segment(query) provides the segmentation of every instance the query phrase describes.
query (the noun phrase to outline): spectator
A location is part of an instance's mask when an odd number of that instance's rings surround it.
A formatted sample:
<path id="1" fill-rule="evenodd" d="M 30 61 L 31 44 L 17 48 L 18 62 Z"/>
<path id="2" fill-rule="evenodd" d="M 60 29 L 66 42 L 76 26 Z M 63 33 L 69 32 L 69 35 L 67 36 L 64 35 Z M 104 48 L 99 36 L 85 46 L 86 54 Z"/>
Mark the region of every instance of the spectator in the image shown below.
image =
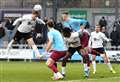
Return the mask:
<path id="1" fill-rule="evenodd" d="M 116 30 L 119 34 L 120 36 L 120 19 L 119 19 L 115 22 L 115 26 L 113 26 L 117 29 Z"/>
<path id="2" fill-rule="evenodd" d="M 2 25 L 0 21 L 0 48 L 3 48 L 3 38 L 5 35 L 5 30 Z"/>
<path id="3" fill-rule="evenodd" d="M 107 26 L 107 22 L 104 16 L 100 19 L 99 24 L 101 27 L 102 30 L 102 27 L 106 27 Z"/>
<path id="4" fill-rule="evenodd" d="M 116 51 L 118 48 L 120 40 L 119 42 L 119 40 L 120 36 L 118 32 L 117 33 L 116 29 L 112 29 L 114 30 L 110 33 L 110 38 L 112 39 L 111 44 L 111 45 L 116 47 Z"/>
<path id="5" fill-rule="evenodd" d="M 107 32 L 105 27 L 102 27 L 101 33 L 102 31 L 108 39 L 109 37 L 109 33 Z M 103 43 L 103 46 L 106 46 L 107 44 L 107 42 L 105 40 Z"/>
<path id="6" fill-rule="evenodd" d="M 36 22 L 36 24 L 35 28 L 33 32 L 33 39 L 35 43 L 35 44 L 40 45 L 41 44 L 45 44 L 47 41 L 47 30 L 48 30 L 46 26 L 47 25 L 41 24 L 40 24 Z M 48 20 L 43 20 L 46 21 Z"/>
<path id="7" fill-rule="evenodd" d="M 14 29 L 13 25 L 12 25 L 14 21 L 13 22 L 12 18 L 8 17 L 6 20 L 6 22 L 5 26 L 7 29 L 8 41 L 9 42 L 12 40 L 13 36 L 13 29 Z"/>

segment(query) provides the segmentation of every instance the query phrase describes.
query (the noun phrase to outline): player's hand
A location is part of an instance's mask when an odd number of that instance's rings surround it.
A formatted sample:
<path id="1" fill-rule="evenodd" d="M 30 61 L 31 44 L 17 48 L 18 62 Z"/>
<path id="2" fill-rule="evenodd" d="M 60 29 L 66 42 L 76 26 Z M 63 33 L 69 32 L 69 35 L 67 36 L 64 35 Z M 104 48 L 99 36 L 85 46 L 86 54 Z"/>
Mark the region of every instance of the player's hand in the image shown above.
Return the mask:
<path id="1" fill-rule="evenodd" d="M 90 54 L 92 52 L 92 48 L 91 47 L 87 47 Z"/>
<path id="2" fill-rule="evenodd" d="M 43 58 L 43 55 L 37 55 L 36 57 L 39 59 Z"/>

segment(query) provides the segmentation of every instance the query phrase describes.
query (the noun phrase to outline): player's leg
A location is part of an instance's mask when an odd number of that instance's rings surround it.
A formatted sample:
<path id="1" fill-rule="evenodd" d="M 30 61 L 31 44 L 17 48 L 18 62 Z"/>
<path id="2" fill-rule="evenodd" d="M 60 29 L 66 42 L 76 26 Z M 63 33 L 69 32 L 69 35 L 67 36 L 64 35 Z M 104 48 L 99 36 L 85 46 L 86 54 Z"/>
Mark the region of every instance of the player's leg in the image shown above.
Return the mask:
<path id="1" fill-rule="evenodd" d="M 7 51 L 9 51 L 9 50 L 12 45 L 14 41 L 14 39 L 12 39 L 9 43 L 7 47 Z"/>
<path id="2" fill-rule="evenodd" d="M 111 63 L 110 62 L 109 58 L 106 53 L 105 51 L 104 54 L 101 54 L 104 60 L 104 62 L 105 62 L 112 73 L 116 73 L 112 67 Z"/>
<path id="3" fill-rule="evenodd" d="M 68 58 L 70 58 L 70 53 L 68 51 L 64 57 L 63 56 L 62 65 L 62 75 L 65 76 L 66 74 L 66 66 Z"/>
<path id="4" fill-rule="evenodd" d="M 82 48 L 81 47 L 79 54 L 81 51 L 81 54 L 83 58 L 84 68 L 84 72 L 86 77 L 89 77 L 90 67 L 90 63 L 89 56 L 87 52 L 87 51 Z"/>
<path id="5" fill-rule="evenodd" d="M 37 57 L 39 58 L 43 56 L 41 55 L 40 55 L 39 51 L 33 40 L 33 38 L 28 38 L 30 39 L 27 39 L 28 44 L 30 45 L 35 52 Z"/>
<path id="6" fill-rule="evenodd" d="M 66 74 L 66 63 L 69 57 L 70 59 L 71 57 L 75 52 L 75 49 L 73 48 L 69 48 L 66 54 L 63 58 L 62 65 L 62 75 L 65 76 Z"/>
<path id="7" fill-rule="evenodd" d="M 51 58 L 49 58 L 46 63 L 46 64 L 54 73 L 54 78 L 59 78 L 57 77 L 62 78 L 63 78 L 62 74 L 60 73 L 54 63 L 57 63 Z"/>
<path id="8" fill-rule="evenodd" d="M 96 72 L 96 62 L 95 58 L 96 60 L 96 55 L 94 54 L 92 54 L 92 62 L 93 70 L 93 74 L 97 73 Z"/>
<path id="9" fill-rule="evenodd" d="M 96 55 L 101 53 L 99 53 L 99 49 L 97 48 L 93 49 L 95 48 L 91 49 L 92 59 L 93 72 L 94 75 L 96 72 Z"/>
<path id="10" fill-rule="evenodd" d="M 21 39 L 21 33 L 18 31 L 17 31 L 14 36 L 13 38 L 9 43 L 7 47 L 7 51 L 9 51 L 9 50 L 12 45 L 14 41 L 17 41 Z"/>
<path id="11" fill-rule="evenodd" d="M 49 58 L 46 63 L 46 64 L 54 73 L 54 78 L 57 78 L 59 76 L 61 78 L 63 78 L 62 74 L 60 73 L 54 63 L 57 63 L 51 58 Z"/>
<path id="12" fill-rule="evenodd" d="M 57 62 L 55 62 L 54 65 L 57 69 Z M 55 73 L 54 73 L 53 78 L 58 76 L 55 75 L 57 74 Z"/>
<path id="13" fill-rule="evenodd" d="M 47 61 L 46 63 L 49 68 L 54 72 L 54 80 L 56 80 L 63 79 L 63 75 L 59 72 L 55 64 L 56 62 L 57 61 L 61 58 L 65 56 L 66 52 L 61 52 L 53 51 L 50 57 Z"/>
<path id="14" fill-rule="evenodd" d="M 13 42 L 18 41 L 21 39 L 22 34 L 18 31 L 17 31 L 14 36 L 13 38 L 9 43 L 7 47 L 7 54 L 8 54 L 10 49 L 12 46 Z"/>

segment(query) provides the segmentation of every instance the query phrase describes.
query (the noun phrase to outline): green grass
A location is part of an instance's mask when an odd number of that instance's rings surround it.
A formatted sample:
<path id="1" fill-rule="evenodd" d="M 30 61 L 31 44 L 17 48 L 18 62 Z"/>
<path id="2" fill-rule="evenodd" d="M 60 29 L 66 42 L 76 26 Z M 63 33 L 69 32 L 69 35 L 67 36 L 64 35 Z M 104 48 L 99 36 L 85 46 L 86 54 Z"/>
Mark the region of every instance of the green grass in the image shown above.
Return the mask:
<path id="1" fill-rule="evenodd" d="M 53 82 L 50 77 L 52 76 L 52 72 L 49 70 L 45 64 L 45 62 L 39 63 L 41 62 L 0 62 L 0 82 Z M 67 75 L 65 79 L 57 82 L 120 82 L 120 64 L 113 64 L 113 66 L 115 69 L 117 73 L 116 74 L 112 74 L 108 69 L 106 65 L 105 67 L 105 64 L 97 64 L 97 72 L 94 76 L 92 73 L 92 68 L 91 71 L 90 79 L 85 79 L 84 76 L 83 69 L 83 65 L 78 63 L 69 63 L 67 66 Z M 61 66 L 60 65 L 59 63 L 59 70 Z"/>

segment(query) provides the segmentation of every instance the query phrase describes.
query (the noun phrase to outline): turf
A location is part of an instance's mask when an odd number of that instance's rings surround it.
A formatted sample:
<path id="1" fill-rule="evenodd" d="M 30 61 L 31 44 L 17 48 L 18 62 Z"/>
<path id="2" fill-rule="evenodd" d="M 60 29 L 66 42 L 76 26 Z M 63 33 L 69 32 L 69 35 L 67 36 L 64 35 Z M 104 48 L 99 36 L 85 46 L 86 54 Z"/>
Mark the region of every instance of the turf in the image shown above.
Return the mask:
<path id="1" fill-rule="evenodd" d="M 45 64 L 45 62 L 6 62 L 1 61 L 0 64 L 0 82 L 53 82 L 55 81 L 51 80 L 52 73 L 47 67 Z M 106 65 L 105 67 L 105 64 L 97 64 L 97 72 L 94 76 L 92 73 L 92 68 L 91 71 L 90 77 L 89 79 L 85 79 L 84 77 L 83 70 L 83 65 L 79 63 L 69 63 L 67 66 L 67 75 L 65 79 L 57 82 L 120 82 L 120 64 L 113 64 L 113 66 L 117 73 L 116 74 L 112 74 L 108 69 Z M 59 70 L 61 66 L 60 65 L 59 63 Z"/>

